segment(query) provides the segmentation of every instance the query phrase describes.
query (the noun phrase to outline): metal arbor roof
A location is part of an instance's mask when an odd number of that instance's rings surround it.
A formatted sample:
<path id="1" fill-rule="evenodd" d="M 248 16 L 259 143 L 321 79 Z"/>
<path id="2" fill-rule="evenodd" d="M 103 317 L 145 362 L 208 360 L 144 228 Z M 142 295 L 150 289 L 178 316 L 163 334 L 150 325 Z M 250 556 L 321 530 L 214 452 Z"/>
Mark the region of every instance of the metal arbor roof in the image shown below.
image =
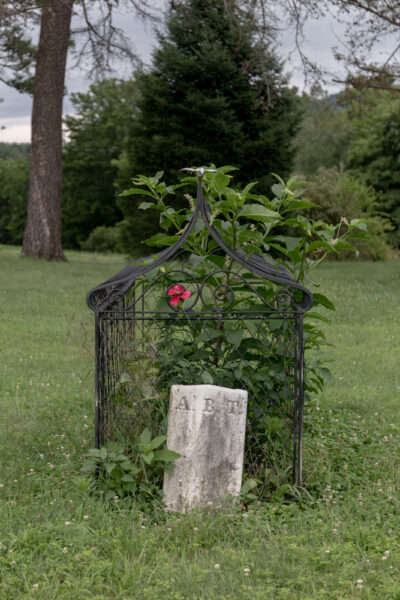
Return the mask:
<path id="1" fill-rule="evenodd" d="M 294 290 L 302 291 L 302 299 L 293 301 L 296 312 L 304 313 L 309 310 L 313 303 L 313 297 L 311 292 L 295 280 L 288 269 L 280 265 L 271 265 L 260 255 L 255 253 L 249 256 L 241 249 L 234 250 L 227 245 L 215 228 L 211 225 L 209 220 L 210 210 L 203 196 L 202 183 L 202 178 L 206 170 L 202 168 L 194 170 L 198 179 L 197 192 L 197 203 L 191 219 L 186 229 L 179 240 L 173 245 L 156 254 L 140 258 L 129 264 L 116 274 L 104 282 L 91 289 L 87 294 L 86 301 L 90 309 L 97 313 L 108 310 L 126 295 L 139 277 L 165 262 L 174 257 L 190 235 L 199 216 L 201 217 L 209 233 L 223 251 L 232 259 L 244 267 L 250 272 L 257 276 Z"/>

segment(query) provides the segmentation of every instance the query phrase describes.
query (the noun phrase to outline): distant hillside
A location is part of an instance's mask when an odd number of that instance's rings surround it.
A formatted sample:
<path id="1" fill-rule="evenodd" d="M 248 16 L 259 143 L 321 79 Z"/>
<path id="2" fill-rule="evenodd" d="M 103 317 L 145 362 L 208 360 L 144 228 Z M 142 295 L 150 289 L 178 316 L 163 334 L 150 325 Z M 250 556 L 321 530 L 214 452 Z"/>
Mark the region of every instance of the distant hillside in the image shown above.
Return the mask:
<path id="1" fill-rule="evenodd" d="M 11 159 L 17 159 L 29 155 L 30 149 L 30 143 L 10 143 L 0 142 L 0 159 L 10 160 Z"/>

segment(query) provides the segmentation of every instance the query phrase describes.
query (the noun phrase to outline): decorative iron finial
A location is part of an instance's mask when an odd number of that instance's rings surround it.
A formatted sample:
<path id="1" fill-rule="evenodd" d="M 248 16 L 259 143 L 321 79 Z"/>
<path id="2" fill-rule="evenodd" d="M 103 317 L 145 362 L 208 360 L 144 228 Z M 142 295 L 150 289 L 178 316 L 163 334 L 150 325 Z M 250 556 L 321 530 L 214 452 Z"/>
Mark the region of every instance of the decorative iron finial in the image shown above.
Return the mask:
<path id="1" fill-rule="evenodd" d="M 181 171 L 188 171 L 195 174 L 201 180 L 205 173 L 209 172 L 213 172 L 214 173 L 218 171 L 215 169 L 207 169 L 203 167 L 201 167 L 196 169 L 192 168 L 182 168 Z"/>

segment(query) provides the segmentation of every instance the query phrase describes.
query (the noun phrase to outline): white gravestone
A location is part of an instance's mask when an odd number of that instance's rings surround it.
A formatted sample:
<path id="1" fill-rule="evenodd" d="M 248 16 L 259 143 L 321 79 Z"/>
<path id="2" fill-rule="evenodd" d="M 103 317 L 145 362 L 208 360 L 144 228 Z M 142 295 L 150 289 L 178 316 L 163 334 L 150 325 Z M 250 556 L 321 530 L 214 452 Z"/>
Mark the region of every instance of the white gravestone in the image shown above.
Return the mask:
<path id="1" fill-rule="evenodd" d="M 218 499 L 224 499 L 229 495 L 236 496 L 240 493 L 242 477 L 248 391 L 237 389 L 232 389 L 209 385 L 172 385 L 171 390 L 167 437 L 167 446 L 181 455 L 176 461 L 172 473 L 164 475 L 164 502 L 170 511 L 185 512 L 198 506 L 202 507 Z"/>

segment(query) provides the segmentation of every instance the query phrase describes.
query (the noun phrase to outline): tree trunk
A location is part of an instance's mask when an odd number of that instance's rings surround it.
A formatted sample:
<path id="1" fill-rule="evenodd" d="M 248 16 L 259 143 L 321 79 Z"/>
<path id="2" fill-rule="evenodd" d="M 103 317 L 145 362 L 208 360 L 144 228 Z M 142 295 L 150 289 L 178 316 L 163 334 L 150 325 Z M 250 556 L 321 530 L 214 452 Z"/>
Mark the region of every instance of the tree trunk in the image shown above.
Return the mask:
<path id="1" fill-rule="evenodd" d="M 52 260 L 66 261 L 61 240 L 61 192 L 62 170 L 62 109 L 66 61 L 68 49 L 73 0 L 43 0 L 41 27 L 36 66 L 32 115 L 32 131 L 30 175 L 27 218 L 21 255 Z"/>

